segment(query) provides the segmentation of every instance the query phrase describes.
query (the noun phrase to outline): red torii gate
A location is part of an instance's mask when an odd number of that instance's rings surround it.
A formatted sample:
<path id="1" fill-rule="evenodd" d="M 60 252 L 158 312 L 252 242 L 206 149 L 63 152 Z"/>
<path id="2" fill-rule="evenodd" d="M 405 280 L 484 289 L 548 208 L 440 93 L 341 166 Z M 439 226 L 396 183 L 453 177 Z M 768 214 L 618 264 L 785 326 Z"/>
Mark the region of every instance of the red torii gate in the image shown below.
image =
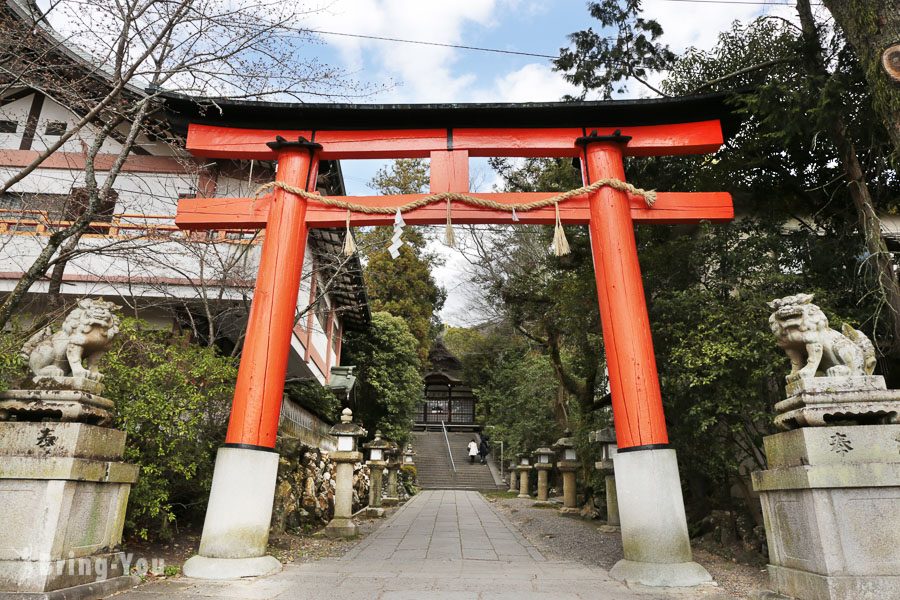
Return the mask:
<path id="1" fill-rule="evenodd" d="M 430 158 L 432 193 L 469 191 L 469 157 L 579 157 L 585 185 L 603 178 L 625 179 L 623 157 L 712 153 L 724 142 L 720 118 L 678 121 L 680 114 L 656 116 L 654 124 L 610 124 L 597 110 L 597 123 L 582 115 L 580 123 L 562 127 L 505 126 L 504 107 L 522 105 L 492 105 L 486 111 L 495 116 L 496 126 L 421 128 L 402 126 L 346 129 L 309 122 L 306 128 L 245 128 L 191 122 L 188 128 L 187 149 L 198 157 L 278 161 L 276 182 L 314 192 L 320 160 Z M 640 197 L 607 187 L 559 205 L 561 223 L 589 225 L 619 453 L 665 450 L 668 440 L 633 228 L 634 223 L 674 224 L 733 219 L 731 196 L 723 192 L 691 193 L 660 192 L 652 208 Z M 198 198 L 180 200 L 176 222 L 181 229 L 266 229 L 226 441 L 226 448 L 269 451 L 274 449 L 308 228 L 344 227 L 349 212 L 276 188 L 271 195 L 255 198 Z M 673 452 L 671 462 L 643 461 L 636 468 L 656 470 L 657 479 L 671 481 L 673 467 L 676 491 L 658 490 L 663 494 L 677 493 L 677 507 L 640 507 L 639 500 L 628 500 L 639 510 L 672 522 L 657 535 L 678 537 L 663 550 L 626 554 L 626 563 L 690 563 L 690 548 L 682 552 L 687 533 Z M 205 557 L 261 556 L 265 549 L 240 550 L 224 538 L 229 526 L 221 525 L 228 501 L 216 508 L 217 498 L 236 493 L 233 489 L 217 491 L 227 469 L 219 456 L 200 552 Z M 515 223 L 510 212 L 453 203 L 452 221 L 462 224 L 555 224 L 556 214 L 553 206 L 519 213 Z M 447 217 L 447 206 L 443 202 L 403 213 L 405 222 L 412 225 L 443 224 Z M 470 195 L 508 205 L 552 197 L 552 193 L 475 193 Z M 339 198 L 360 205 L 394 207 L 425 196 L 415 195 Z M 350 221 L 353 226 L 392 225 L 395 215 L 352 212 Z M 635 482 L 631 486 L 619 484 L 619 497 L 646 496 L 646 483 Z M 638 530 L 639 523 L 626 524 L 628 509 L 622 506 L 622 538 Z M 367 110 L 377 120 L 378 112 L 369 107 L 337 107 L 346 110 Z"/>

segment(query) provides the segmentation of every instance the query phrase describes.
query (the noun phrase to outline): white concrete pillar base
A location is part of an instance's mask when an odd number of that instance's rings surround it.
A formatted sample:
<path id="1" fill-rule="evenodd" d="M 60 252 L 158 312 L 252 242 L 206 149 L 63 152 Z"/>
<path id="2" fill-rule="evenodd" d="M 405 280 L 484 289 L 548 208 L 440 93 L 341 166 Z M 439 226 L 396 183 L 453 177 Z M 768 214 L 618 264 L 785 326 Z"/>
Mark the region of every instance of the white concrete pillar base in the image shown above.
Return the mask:
<path id="1" fill-rule="evenodd" d="M 615 565 L 609 574 L 616 579 L 651 586 L 691 586 L 711 582 L 712 578 L 703 567 L 693 562 L 676 456 L 673 449 L 657 447 L 620 451 L 614 457 L 615 477 L 624 559 Z"/>
<path id="2" fill-rule="evenodd" d="M 209 500 L 198 555 L 186 562 L 183 570 L 186 576 L 209 579 L 223 579 L 271 574 L 282 568 L 278 560 L 266 554 L 274 497 L 279 457 L 276 452 L 263 449 L 224 446 L 218 450 Z"/>
<path id="3" fill-rule="evenodd" d="M 639 562 L 622 559 L 615 564 L 609 573 L 611 578 L 630 584 L 637 584 L 656 587 L 688 587 L 706 584 L 714 585 L 713 580 L 705 568 L 694 562 L 672 563 L 653 563 Z"/>
<path id="4" fill-rule="evenodd" d="M 559 513 L 564 516 L 580 516 L 580 509 L 576 508 L 566 507 L 559 508 Z"/>
<path id="5" fill-rule="evenodd" d="M 271 556 L 264 556 L 249 558 L 211 558 L 199 555 L 195 555 L 185 562 L 182 568 L 182 572 L 186 577 L 213 580 L 234 579 L 270 575 L 281 571 L 282 565 L 277 559 Z"/>
<path id="6" fill-rule="evenodd" d="M 323 530 L 324 536 L 331 538 L 348 538 L 356 536 L 358 533 L 358 528 L 355 522 L 350 519 L 336 517 L 329 522 Z"/>

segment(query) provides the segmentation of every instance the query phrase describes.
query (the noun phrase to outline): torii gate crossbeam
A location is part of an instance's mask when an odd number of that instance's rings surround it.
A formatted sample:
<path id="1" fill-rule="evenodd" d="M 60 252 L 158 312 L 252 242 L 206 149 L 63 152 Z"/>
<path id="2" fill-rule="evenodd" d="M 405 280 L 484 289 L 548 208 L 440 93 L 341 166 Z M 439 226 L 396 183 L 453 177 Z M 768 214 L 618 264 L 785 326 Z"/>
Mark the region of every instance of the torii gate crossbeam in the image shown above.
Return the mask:
<path id="1" fill-rule="evenodd" d="M 668 440 L 633 228 L 634 223 L 690 223 L 702 220 L 725 221 L 734 217 L 728 193 L 659 193 L 657 203 L 649 208 L 642 199 L 608 187 L 559 205 L 562 223 L 589 225 L 619 450 L 616 472 L 626 557 L 612 573 L 626 580 L 686 586 L 709 578 L 691 558 L 677 465 Z M 208 560 L 259 557 L 264 554 L 277 460 L 265 457 L 274 447 L 308 228 L 344 226 L 348 211 L 278 189 L 263 198 L 201 198 L 180 200 L 176 223 L 185 229 L 266 228 L 265 236 L 225 448 L 219 453 L 199 557 L 184 569 L 203 577 Z M 617 127 L 400 128 L 359 130 L 240 128 L 191 123 L 186 146 L 195 155 L 207 157 L 278 160 L 276 181 L 313 192 L 320 159 L 429 157 L 431 161 L 431 192 L 468 192 L 468 158 L 475 156 L 580 157 L 585 185 L 603 178 L 625 179 L 623 159 L 627 156 L 671 155 L 714 152 L 724 141 L 719 119 Z M 510 212 L 453 203 L 452 220 L 457 223 L 513 223 Z M 444 204 L 420 208 L 403 214 L 408 224 L 442 224 L 448 215 Z M 340 198 L 360 205 L 396 207 L 422 195 Z M 553 207 L 518 213 L 517 224 L 553 224 L 555 213 Z M 472 194 L 507 204 L 527 202 L 552 195 L 545 193 Z M 354 226 L 392 224 L 394 215 L 354 212 L 349 216 Z M 251 545 L 234 534 L 235 530 L 260 532 Z M 235 495 L 244 498 L 240 517 L 235 518 Z"/>

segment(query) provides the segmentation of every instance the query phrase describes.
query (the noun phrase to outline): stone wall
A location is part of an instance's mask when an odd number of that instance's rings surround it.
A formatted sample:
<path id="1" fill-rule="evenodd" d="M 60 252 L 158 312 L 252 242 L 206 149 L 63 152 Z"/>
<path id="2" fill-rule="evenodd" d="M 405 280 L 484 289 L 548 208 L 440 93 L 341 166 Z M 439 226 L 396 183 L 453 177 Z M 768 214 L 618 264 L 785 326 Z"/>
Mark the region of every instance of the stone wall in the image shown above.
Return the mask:
<path id="1" fill-rule="evenodd" d="M 300 529 L 316 529 L 330 522 L 334 512 L 334 486 L 335 466 L 326 451 L 305 444 L 300 440 L 287 437 L 280 437 L 275 448 L 280 457 L 272 522 L 272 530 L 277 533 Z M 359 463 L 354 467 L 354 484 L 353 507 L 354 512 L 366 506 L 368 502 L 369 472 L 365 464 Z"/>

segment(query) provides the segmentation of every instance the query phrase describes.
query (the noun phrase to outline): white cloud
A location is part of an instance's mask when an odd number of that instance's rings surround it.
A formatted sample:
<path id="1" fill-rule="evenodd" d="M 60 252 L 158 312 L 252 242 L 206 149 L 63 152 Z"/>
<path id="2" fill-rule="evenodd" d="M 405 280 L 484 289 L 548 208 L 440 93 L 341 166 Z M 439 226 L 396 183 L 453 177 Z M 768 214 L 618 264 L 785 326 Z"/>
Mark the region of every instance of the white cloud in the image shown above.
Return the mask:
<path id="1" fill-rule="evenodd" d="M 692 46 L 702 49 L 710 49 L 717 43 L 719 33 L 731 29 L 731 25 L 735 20 L 747 22 L 762 14 L 772 14 L 796 21 L 796 13 L 789 4 L 782 7 L 732 3 L 696 3 L 667 0 L 646 0 L 642 5 L 644 16 L 657 20 L 665 31 L 662 40 L 678 52 Z"/>
<path id="2" fill-rule="evenodd" d="M 448 294 L 444 307 L 440 314 L 442 320 L 449 325 L 460 326 L 474 325 L 479 319 L 473 313 L 471 300 L 478 295 L 471 288 L 468 278 L 468 264 L 460 252 L 445 245 L 441 240 L 434 239 L 429 242 L 427 247 L 429 251 L 443 258 L 444 264 L 433 269 L 432 274 L 437 284 L 445 289 Z M 458 227 L 455 233 L 458 244 L 466 244 L 467 233 Z"/>
<path id="3" fill-rule="evenodd" d="M 554 72 L 548 63 L 529 63 L 518 69 L 499 76 L 495 79 L 490 89 L 478 91 L 473 94 L 471 100 L 485 102 L 531 102 L 556 101 L 566 94 L 577 94 L 578 88 L 565 81 L 560 73 Z"/>
<path id="4" fill-rule="evenodd" d="M 455 0 L 451 2 L 439 2 L 416 0 L 339 0 L 330 7 L 329 11 L 311 15 L 308 27 L 367 35 L 411 39 L 456 45 L 462 42 L 464 28 L 474 25 L 492 27 L 497 0 Z M 388 98 L 379 98 L 380 101 L 449 101 L 461 95 L 476 81 L 473 74 L 455 72 L 454 67 L 458 59 L 458 50 L 451 48 L 386 42 L 356 38 L 326 36 L 326 41 L 338 49 L 345 61 L 353 68 L 364 68 L 376 65 L 377 72 L 364 74 L 368 78 L 382 81 L 395 80 L 402 84 L 387 93 Z"/>
<path id="5" fill-rule="evenodd" d="M 691 46 L 703 50 L 710 50 L 717 44 L 720 33 L 731 29 L 735 21 L 747 23 L 762 15 L 776 15 L 790 21 L 797 21 L 797 14 L 790 5 L 776 6 L 765 6 L 733 3 L 729 5 L 724 4 L 680 2 L 676 0 L 647 0 L 644 6 L 644 13 L 647 17 L 657 20 L 663 28 L 664 34 L 661 41 L 667 44 L 678 54 Z M 658 97 L 653 91 L 638 82 L 630 82 L 628 91 L 623 97 Z M 647 82 L 658 90 L 666 76 L 665 72 L 650 73 Z"/>
<path id="6" fill-rule="evenodd" d="M 461 51 L 454 48 L 418 45 L 325 35 L 322 40 L 337 49 L 346 66 L 368 81 L 395 84 L 391 89 L 371 100 L 381 102 L 442 102 L 553 101 L 576 90 L 550 69 L 550 63 L 530 63 L 482 82 L 477 76 L 460 65 Z M 500 20 L 512 11 L 538 14 L 551 9 L 548 4 L 529 0 L 464 0 L 444 1 L 400 0 L 336 0 L 327 10 L 311 14 L 304 26 L 324 30 L 393 38 L 410 39 L 450 44 L 466 44 L 465 32 L 473 27 L 487 29 L 497 27 Z"/>
<path id="7" fill-rule="evenodd" d="M 462 60 L 462 53 L 459 49 L 325 35 L 323 40 L 338 51 L 342 61 L 362 79 L 388 85 L 388 89 L 369 101 L 385 102 L 552 101 L 576 90 L 551 69 L 549 62 L 525 64 L 510 71 L 497 73 L 492 79 L 477 76 Z M 536 15 L 553 9 L 553 3 L 530 0 L 335 0 L 324 10 L 311 13 L 304 27 L 366 35 L 419 40 L 450 44 L 464 44 L 473 37 L 466 32 L 496 28 L 512 13 Z M 644 15 L 659 21 L 665 32 L 664 41 L 677 51 L 693 46 L 708 49 L 716 43 L 719 32 L 728 29 L 735 20 L 747 21 L 764 12 L 794 18 L 791 7 L 765 7 L 749 4 L 690 3 L 667 0 L 645 0 Z M 632 84 L 627 95 L 631 97 L 654 95 L 640 84 Z M 598 25 L 584 12 L 583 27 Z M 660 77 L 654 76 L 652 80 L 657 84 Z"/>
<path id="8" fill-rule="evenodd" d="M 676 2 L 665 0 L 646 0 L 642 5 L 645 15 L 658 21 L 664 30 L 663 40 L 677 51 L 692 46 L 705 49 L 711 48 L 715 43 L 720 32 L 730 28 L 730 24 L 735 20 L 746 20 L 751 18 L 761 10 L 757 5 Z"/>

